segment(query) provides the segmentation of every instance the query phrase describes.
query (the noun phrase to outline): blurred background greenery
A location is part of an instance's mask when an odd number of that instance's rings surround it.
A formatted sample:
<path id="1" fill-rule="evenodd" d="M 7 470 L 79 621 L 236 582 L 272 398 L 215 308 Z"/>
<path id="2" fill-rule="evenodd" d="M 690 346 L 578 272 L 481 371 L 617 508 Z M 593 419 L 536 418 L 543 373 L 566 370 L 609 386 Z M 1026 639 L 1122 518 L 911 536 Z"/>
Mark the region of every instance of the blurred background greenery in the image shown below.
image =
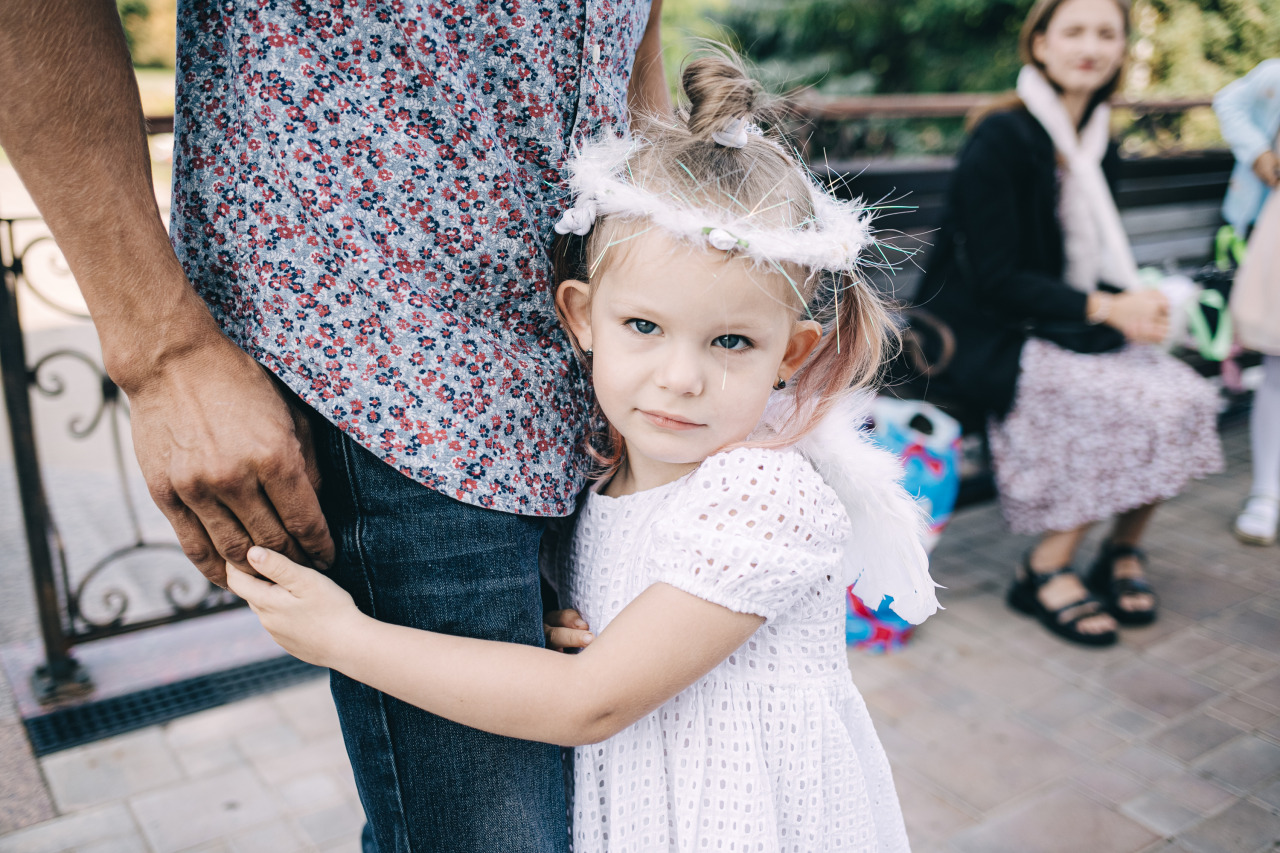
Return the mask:
<path id="1" fill-rule="evenodd" d="M 683 59 L 701 38 L 727 42 L 745 55 L 771 91 L 792 93 L 803 90 L 822 96 L 998 92 L 1011 88 L 1019 65 L 1016 46 L 1018 27 L 1034 0 L 664 0 L 663 19 L 667 72 L 674 85 Z M 1280 56 L 1280 0 L 1135 0 L 1129 71 L 1122 94 L 1132 99 L 1206 98 L 1265 58 Z M 845 157 L 946 155 L 955 151 L 963 137 L 963 118 L 887 118 L 875 116 L 817 123 L 806 129 Z M 175 0 L 116 0 L 136 63 L 146 111 L 153 115 L 172 114 Z M 1143 154 L 1221 146 L 1213 113 L 1204 107 L 1139 116 L 1120 111 L 1115 120 L 1127 154 Z"/>

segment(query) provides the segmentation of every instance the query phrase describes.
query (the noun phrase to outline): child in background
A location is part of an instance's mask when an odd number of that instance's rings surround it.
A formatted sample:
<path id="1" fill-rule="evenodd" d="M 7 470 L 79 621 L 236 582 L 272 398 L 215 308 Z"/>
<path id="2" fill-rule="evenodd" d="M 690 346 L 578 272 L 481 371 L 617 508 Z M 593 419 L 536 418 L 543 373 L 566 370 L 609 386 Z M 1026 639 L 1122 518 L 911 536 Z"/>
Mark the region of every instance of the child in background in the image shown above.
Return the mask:
<path id="1" fill-rule="evenodd" d="M 556 304 L 589 370 L 606 430 L 592 439 L 602 472 L 580 507 L 574 532 L 546 571 L 567 610 L 549 616 L 549 645 L 583 647 L 577 655 L 423 632 L 377 622 L 359 612 L 348 595 L 321 575 L 257 547 L 248 558 L 265 580 L 231 570 L 230 582 L 284 649 L 437 714 L 494 733 L 573 746 L 572 841 L 576 853 L 732 850 L 887 853 L 909 849 L 888 762 L 849 672 L 844 642 L 845 588 L 852 582 L 871 607 L 891 595 L 896 612 L 917 623 L 938 608 L 922 546 L 922 514 L 898 483 L 900 465 L 859 433 L 868 383 L 877 371 L 890 325 L 878 297 L 854 276 L 859 253 L 870 241 L 865 212 L 816 188 L 791 152 L 750 124 L 762 96 L 733 60 L 718 55 L 691 62 L 683 77 L 689 114 L 638 139 L 589 143 L 572 164 L 574 203 L 556 229 L 586 236 L 586 269 L 557 288 Z"/>
<path id="2" fill-rule="evenodd" d="M 1223 217 L 1242 236 L 1257 222 L 1270 194 L 1280 187 L 1280 58 L 1262 62 L 1247 75 L 1227 85 L 1214 97 L 1214 106 L 1224 138 L 1229 142 L 1237 161 L 1223 206 Z M 1241 343 L 1263 353 L 1263 381 L 1255 393 L 1251 414 L 1251 440 L 1253 480 L 1249 497 L 1231 528 L 1238 539 L 1249 545 L 1275 544 L 1280 523 L 1280 349 L 1274 343 L 1280 335 L 1280 317 L 1263 315 L 1238 318 Z M 1254 231 L 1246 251 L 1246 264 L 1251 253 L 1254 267 L 1261 263 L 1264 250 L 1274 259 L 1275 234 Z M 1253 270 L 1273 287 L 1280 287 L 1280 269 Z"/>

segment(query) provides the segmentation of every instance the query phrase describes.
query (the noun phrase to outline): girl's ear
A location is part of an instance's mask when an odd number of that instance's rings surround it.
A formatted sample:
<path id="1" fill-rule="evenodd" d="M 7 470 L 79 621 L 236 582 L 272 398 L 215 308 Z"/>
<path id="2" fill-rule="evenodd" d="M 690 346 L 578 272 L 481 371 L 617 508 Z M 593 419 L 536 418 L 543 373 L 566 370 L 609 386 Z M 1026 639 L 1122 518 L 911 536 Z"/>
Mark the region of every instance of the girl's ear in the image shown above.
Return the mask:
<path id="1" fill-rule="evenodd" d="M 796 321 L 779 369 L 779 379 L 789 380 L 802 365 L 820 342 L 822 335 L 821 325 L 817 322 L 812 320 Z"/>
<path id="2" fill-rule="evenodd" d="M 587 283 L 570 279 L 562 282 L 557 288 L 555 302 L 562 321 L 575 340 L 579 348 L 585 351 L 593 348 L 590 319 L 590 288 Z"/>

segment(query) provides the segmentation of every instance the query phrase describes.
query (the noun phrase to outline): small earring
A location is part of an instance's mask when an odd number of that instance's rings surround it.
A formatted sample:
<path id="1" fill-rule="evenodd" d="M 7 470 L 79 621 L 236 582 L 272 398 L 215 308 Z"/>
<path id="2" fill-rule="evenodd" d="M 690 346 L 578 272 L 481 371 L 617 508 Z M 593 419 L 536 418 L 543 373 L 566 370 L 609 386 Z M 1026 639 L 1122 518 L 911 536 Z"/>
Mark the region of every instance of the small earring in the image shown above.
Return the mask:
<path id="1" fill-rule="evenodd" d="M 589 359 L 593 358 L 593 350 L 588 348 L 585 352 L 585 357 Z"/>
<path id="2" fill-rule="evenodd" d="M 779 377 L 773 387 L 774 390 L 782 390 L 786 388 L 787 382 L 783 379 Z"/>

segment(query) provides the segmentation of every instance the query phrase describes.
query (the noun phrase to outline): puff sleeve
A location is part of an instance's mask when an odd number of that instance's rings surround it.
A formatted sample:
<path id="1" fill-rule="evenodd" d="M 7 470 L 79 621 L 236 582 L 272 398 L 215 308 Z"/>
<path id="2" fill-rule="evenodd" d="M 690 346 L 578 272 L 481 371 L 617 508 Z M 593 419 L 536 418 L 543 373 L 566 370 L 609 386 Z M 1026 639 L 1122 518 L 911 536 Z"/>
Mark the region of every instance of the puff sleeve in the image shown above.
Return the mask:
<path id="1" fill-rule="evenodd" d="M 840 582 L 839 563 L 850 521 L 838 499 L 806 459 L 794 450 L 740 448 L 713 455 L 691 476 L 692 480 L 653 526 L 654 578 L 698 597 L 739 612 L 757 614 L 770 621 L 790 608 L 815 586 Z"/>

